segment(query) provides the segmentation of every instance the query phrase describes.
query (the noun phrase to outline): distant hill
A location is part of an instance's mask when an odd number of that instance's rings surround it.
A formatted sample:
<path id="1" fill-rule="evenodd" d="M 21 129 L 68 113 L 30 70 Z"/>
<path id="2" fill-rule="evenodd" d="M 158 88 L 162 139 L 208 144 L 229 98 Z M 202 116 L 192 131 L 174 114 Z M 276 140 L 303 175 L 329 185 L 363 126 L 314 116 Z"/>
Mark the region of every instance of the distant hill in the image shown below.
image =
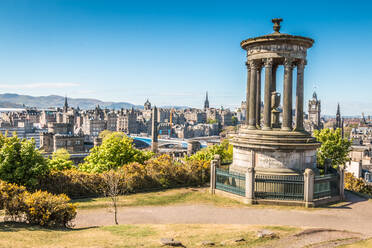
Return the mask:
<path id="1" fill-rule="evenodd" d="M 23 95 L 8 93 L 0 94 L 0 108 L 22 108 L 24 104 L 27 107 L 45 108 L 58 107 L 63 107 L 65 97 L 56 95 L 42 96 L 36 96 Z M 132 108 L 139 109 L 143 109 L 143 105 L 135 105 L 131 103 L 125 102 L 105 102 L 97 99 L 89 98 L 68 98 L 68 105 L 75 108 L 79 107 L 81 109 L 94 109 L 98 104 L 101 108 L 116 109 L 122 109 L 120 108 L 128 109 Z M 162 106 L 162 108 L 169 108 L 182 109 L 189 108 L 186 106 Z"/>
<path id="2" fill-rule="evenodd" d="M 64 103 L 64 97 L 56 95 L 43 96 L 39 96 L 35 97 L 34 96 L 24 95 L 5 93 L 6 94 L 0 94 L 0 107 L 21 107 L 24 105 L 28 107 L 44 108 L 55 107 L 63 107 Z M 144 107 L 141 105 L 136 105 L 126 102 L 105 102 L 97 99 L 87 98 L 68 98 L 68 102 L 69 106 L 76 107 L 83 109 L 90 109 L 94 108 L 98 105 L 103 108 L 116 109 L 125 108 L 127 109 L 132 108 L 141 109 Z"/>

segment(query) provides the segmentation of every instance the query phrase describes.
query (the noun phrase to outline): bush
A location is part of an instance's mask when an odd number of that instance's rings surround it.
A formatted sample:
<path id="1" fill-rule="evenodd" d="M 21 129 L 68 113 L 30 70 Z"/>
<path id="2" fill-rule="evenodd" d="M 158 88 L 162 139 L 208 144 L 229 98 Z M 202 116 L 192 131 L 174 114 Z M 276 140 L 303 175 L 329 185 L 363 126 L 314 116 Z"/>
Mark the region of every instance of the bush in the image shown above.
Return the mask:
<path id="1" fill-rule="evenodd" d="M 83 172 L 76 170 L 66 170 L 62 171 L 52 171 L 47 175 L 40 177 L 39 182 L 39 189 L 47 191 L 54 194 L 65 194 L 72 198 L 92 197 L 101 196 L 103 193 L 104 185 L 104 181 L 101 174 L 97 173 L 91 173 Z"/>
<path id="2" fill-rule="evenodd" d="M 71 200 L 64 194 L 56 195 L 43 191 L 38 190 L 34 193 L 28 193 L 24 200 L 26 208 L 25 209 L 25 217 L 28 223 L 42 225 L 40 226 L 55 227 L 67 227 L 70 223 L 76 216 L 76 208 L 74 204 L 68 202 Z"/>
<path id="3" fill-rule="evenodd" d="M 16 136 L 11 137 L 7 137 L 0 134 L 0 179 L 11 183 L 15 183 L 19 185 L 23 185 L 29 188 L 35 187 L 37 184 L 37 179 L 40 175 L 44 175 L 48 173 L 48 168 L 47 164 L 45 160 L 39 151 L 35 149 L 35 142 L 32 140 L 20 139 Z"/>
<path id="4" fill-rule="evenodd" d="M 32 193 L 28 192 L 25 187 L 0 181 L 0 207 L 5 210 L 5 220 L 9 219 L 13 221 L 24 221 L 33 224 L 37 224 L 42 226 L 55 227 L 68 226 L 71 220 L 75 218 L 76 214 L 76 208 L 74 204 L 69 203 L 70 199 L 65 195 L 54 195 L 47 192 L 39 191 Z"/>
<path id="5" fill-rule="evenodd" d="M 358 178 L 354 177 L 352 173 L 347 172 L 346 174 L 345 172 L 345 179 L 344 183 L 345 185 L 345 189 L 356 192 L 364 194 L 368 194 L 368 195 L 372 196 L 372 185 L 367 184 L 365 180 L 361 178 Z"/>
<path id="6" fill-rule="evenodd" d="M 117 169 L 115 173 L 119 173 L 121 178 L 119 184 L 121 194 L 137 192 L 157 188 L 167 188 L 179 186 L 201 185 L 209 180 L 209 169 L 210 161 L 204 161 L 192 160 L 175 162 L 169 155 L 162 155 L 158 157 L 154 157 L 142 164 L 135 162 L 124 165 Z M 72 198 L 77 198 L 99 196 L 104 195 L 105 183 L 104 177 L 106 172 L 98 173 L 89 173 L 76 170 L 68 170 L 64 171 L 53 171 L 48 175 L 40 178 L 40 189 L 56 194 L 64 193 Z"/>
<path id="7" fill-rule="evenodd" d="M 24 203 L 25 194 L 27 193 L 26 188 L 22 186 L 18 186 L 14 184 L 7 183 L 3 181 L 0 181 L 0 208 L 5 210 L 5 214 L 6 220 L 17 221 L 21 221 L 26 207 Z"/>

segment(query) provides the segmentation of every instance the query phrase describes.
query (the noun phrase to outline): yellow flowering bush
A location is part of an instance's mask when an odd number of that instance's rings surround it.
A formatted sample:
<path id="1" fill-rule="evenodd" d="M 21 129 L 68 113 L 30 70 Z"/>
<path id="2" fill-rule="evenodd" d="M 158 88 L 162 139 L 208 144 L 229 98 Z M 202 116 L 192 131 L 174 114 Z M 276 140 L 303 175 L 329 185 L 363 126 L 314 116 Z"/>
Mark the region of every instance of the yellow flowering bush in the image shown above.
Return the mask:
<path id="1" fill-rule="evenodd" d="M 32 224 L 37 224 L 42 226 L 53 227 L 65 227 L 69 226 L 70 222 L 76 217 L 76 206 L 68 201 L 71 199 L 64 194 L 54 195 L 45 191 L 40 191 L 40 190 L 33 193 L 28 193 L 24 200 L 26 208 L 25 209 L 25 217 L 27 221 Z"/>
<path id="2" fill-rule="evenodd" d="M 27 192 L 25 187 L 16 185 L 16 184 L 7 183 L 3 181 L 0 181 L 0 208 L 5 210 L 5 214 L 6 220 L 17 221 L 21 221 L 23 217 L 23 215 L 25 208 L 24 199 Z"/>
<path id="3" fill-rule="evenodd" d="M 0 181 L 0 208 L 5 209 L 5 220 L 9 220 L 22 222 L 26 222 L 43 226 L 54 227 L 68 226 L 71 220 L 75 218 L 76 214 L 76 205 L 69 203 L 70 199 L 64 194 L 56 195 L 40 190 L 33 193 L 28 192 L 25 187 Z"/>
<path id="4" fill-rule="evenodd" d="M 372 196 L 372 185 L 368 185 L 362 178 L 358 178 L 354 177 L 352 173 L 347 172 L 346 174 L 345 172 L 345 182 L 344 180 L 345 185 L 345 189 L 352 191 L 358 192 L 360 193 L 367 194 Z"/>

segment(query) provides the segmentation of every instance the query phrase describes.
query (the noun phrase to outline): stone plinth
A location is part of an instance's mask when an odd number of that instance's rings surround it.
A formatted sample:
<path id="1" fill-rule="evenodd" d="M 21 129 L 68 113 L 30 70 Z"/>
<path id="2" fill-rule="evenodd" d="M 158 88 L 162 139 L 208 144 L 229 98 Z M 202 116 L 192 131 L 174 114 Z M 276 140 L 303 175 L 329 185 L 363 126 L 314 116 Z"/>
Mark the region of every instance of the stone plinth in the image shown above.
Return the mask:
<path id="1" fill-rule="evenodd" d="M 268 131 L 258 130 L 250 130 L 246 127 L 242 127 L 240 130 L 238 135 L 233 138 L 232 143 L 234 148 L 233 151 L 233 164 L 231 165 L 230 170 L 244 172 L 249 168 L 255 168 L 256 173 L 281 174 L 301 174 L 308 168 L 316 171 L 316 150 L 320 144 L 307 132 L 275 130 Z"/>

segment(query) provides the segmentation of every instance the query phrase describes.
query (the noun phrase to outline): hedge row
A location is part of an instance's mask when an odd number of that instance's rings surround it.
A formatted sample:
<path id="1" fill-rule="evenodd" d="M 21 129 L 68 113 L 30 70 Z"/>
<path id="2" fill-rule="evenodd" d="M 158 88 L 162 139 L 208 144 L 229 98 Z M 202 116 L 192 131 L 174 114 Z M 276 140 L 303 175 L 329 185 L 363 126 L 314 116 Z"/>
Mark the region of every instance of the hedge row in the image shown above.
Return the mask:
<path id="1" fill-rule="evenodd" d="M 177 187 L 178 186 L 190 186 L 201 185 L 209 180 L 209 161 L 192 160 L 184 161 L 176 161 L 168 155 L 160 155 L 162 156 L 152 158 L 143 164 L 134 162 L 125 165 L 116 170 L 120 177 L 120 188 L 121 194 L 131 193 L 153 189 Z M 106 187 L 105 176 L 105 172 L 101 173 L 89 173 L 76 170 L 67 170 L 63 171 L 53 171 L 48 175 L 39 179 L 39 188 L 55 194 L 65 194 L 72 198 L 77 198 L 98 196 L 102 196 Z"/>
<path id="2" fill-rule="evenodd" d="M 40 190 L 32 193 L 28 192 L 25 187 L 0 181 L 0 208 L 5 210 L 5 220 L 24 222 L 50 227 L 67 227 L 76 215 L 76 208 L 74 204 L 69 203 L 70 199 L 65 195 L 56 195 Z"/>
<path id="3" fill-rule="evenodd" d="M 345 185 L 345 189 L 356 192 L 364 194 L 368 194 L 368 195 L 372 196 L 372 185 L 366 183 L 366 181 L 361 178 L 358 178 L 354 177 L 352 173 L 347 172 L 346 174 L 345 172 L 345 182 L 344 180 Z"/>

